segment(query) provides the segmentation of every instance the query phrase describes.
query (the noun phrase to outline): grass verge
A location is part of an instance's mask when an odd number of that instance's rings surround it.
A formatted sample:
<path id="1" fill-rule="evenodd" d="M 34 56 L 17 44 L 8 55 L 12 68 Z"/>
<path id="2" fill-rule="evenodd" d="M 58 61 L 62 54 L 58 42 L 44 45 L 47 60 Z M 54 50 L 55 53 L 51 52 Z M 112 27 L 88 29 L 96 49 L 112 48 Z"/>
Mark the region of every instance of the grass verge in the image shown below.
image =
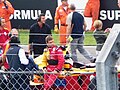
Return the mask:
<path id="1" fill-rule="evenodd" d="M 25 29 L 20 29 L 19 31 L 19 35 L 21 43 L 21 44 L 26 45 L 28 45 L 29 39 L 29 30 Z M 96 44 L 95 40 L 93 36 L 93 32 L 86 32 L 85 35 L 84 45 L 87 46 L 92 46 L 96 45 Z M 58 34 L 55 34 L 52 30 L 52 34 L 56 44 L 59 44 L 59 38 Z"/>

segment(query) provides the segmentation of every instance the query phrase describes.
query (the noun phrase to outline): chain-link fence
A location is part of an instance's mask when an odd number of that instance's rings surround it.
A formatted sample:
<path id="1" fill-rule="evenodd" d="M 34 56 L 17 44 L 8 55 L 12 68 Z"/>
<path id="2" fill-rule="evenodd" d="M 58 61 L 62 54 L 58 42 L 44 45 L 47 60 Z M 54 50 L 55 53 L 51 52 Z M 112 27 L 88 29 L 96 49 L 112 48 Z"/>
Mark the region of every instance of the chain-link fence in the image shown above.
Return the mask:
<path id="1" fill-rule="evenodd" d="M 52 73 L 44 72 L 40 70 L 41 71 L 34 70 L 30 71 L 26 70 L 28 71 L 2 71 L 1 69 L 0 74 L 0 90 L 44 90 L 44 74 L 55 74 L 57 73 Z M 97 90 L 96 75 L 94 71 L 93 73 L 92 69 L 88 70 L 90 69 L 82 69 L 78 71 L 78 68 L 75 72 L 75 70 L 71 71 L 62 71 L 54 82 L 52 86 L 49 87 L 51 88 L 47 90 Z M 120 75 L 118 72 L 118 81 L 119 83 L 120 81 Z M 120 90 L 120 84 L 118 83 L 118 90 Z"/>
<path id="2" fill-rule="evenodd" d="M 48 90 L 97 90 L 96 76 L 95 73 L 97 71 L 93 70 L 93 71 L 91 70 L 96 68 L 88 68 L 80 69 L 80 68 L 72 70 L 73 69 L 72 67 L 71 71 L 63 71 L 59 74 L 60 73 L 56 73 L 50 72 L 52 73 L 47 72 L 43 72 L 41 69 L 40 71 L 34 70 L 28 71 L 30 70 L 20 71 L 22 70 L 14 71 L 15 70 L 9 71 L 0 71 L 0 90 L 43 90 L 45 89 L 44 86 L 45 81 L 44 76 L 45 74 L 50 75 L 58 75 L 56 80 L 52 82 L 53 84 L 49 83 L 49 82 L 46 84 L 50 85 Z M 83 63 L 87 63 L 86 62 L 85 58 L 81 58 L 84 56 L 79 55 L 77 51 L 78 60 L 82 61 Z M 87 48 L 89 51 L 93 53 L 94 56 L 96 56 L 95 49 L 95 47 L 91 46 L 89 50 L 87 46 L 86 50 Z M 48 78 L 52 81 L 52 78 L 50 77 Z M 25 49 L 27 48 L 29 47 L 25 47 Z M 119 78 L 118 80 L 120 81 Z M 119 84 L 118 87 L 119 89 Z M 119 74 L 118 76 L 120 76 Z"/>
<path id="3" fill-rule="evenodd" d="M 59 73 L 51 73 L 40 71 L 33 70 L 31 71 L 26 70 L 28 71 L 0 71 L 0 90 L 44 90 L 44 75 L 47 74 L 57 74 Z M 77 71 L 78 72 L 72 71 L 62 71 L 58 76 L 56 80 L 54 81 L 53 85 L 51 85 L 49 90 L 95 90 L 93 89 L 88 88 L 91 86 L 89 86 L 90 84 L 90 80 L 94 77 L 95 73 L 93 72 L 82 72 L 85 70 Z M 93 86 L 96 87 L 96 85 Z"/>

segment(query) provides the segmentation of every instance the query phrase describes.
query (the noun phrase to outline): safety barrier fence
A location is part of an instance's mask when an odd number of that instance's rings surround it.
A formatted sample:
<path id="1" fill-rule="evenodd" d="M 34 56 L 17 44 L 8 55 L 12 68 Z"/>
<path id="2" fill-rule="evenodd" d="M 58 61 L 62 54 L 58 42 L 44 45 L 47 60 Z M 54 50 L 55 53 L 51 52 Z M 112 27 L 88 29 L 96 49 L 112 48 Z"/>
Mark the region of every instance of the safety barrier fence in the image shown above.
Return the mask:
<path id="1" fill-rule="evenodd" d="M 22 30 L 19 31 L 19 36 L 21 43 L 21 44 L 28 45 L 29 39 L 29 35 L 33 36 L 33 35 L 37 37 L 37 36 L 41 35 L 40 36 L 44 35 L 42 36 L 47 35 L 49 34 L 39 34 L 31 33 L 30 35 L 28 30 L 26 31 Z M 85 42 L 87 43 L 83 44 L 88 46 L 89 45 L 94 45 L 95 47 L 96 43 L 95 40 L 93 36 L 93 35 L 92 31 L 89 35 L 89 33 L 84 34 L 84 35 L 85 37 Z M 55 41 L 59 46 L 59 34 L 52 33 L 52 35 L 55 39 Z M 97 34 L 97 36 L 102 35 L 108 35 L 106 34 Z M 38 44 L 38 43 L 35 45 L 45 45 L 43 44 Z M 74 35 L 80 35 L 80 34 L 71 34 Z M 63 36 L 68 34 L 62 34 Z M 24 31 L 24 33 L 22 32 Z M 81 36 L 82 35 L 83 35 L 82 33 Z M 0 44 L 2 44 L 1 42 Z M 1 32 L 1 34 L 2 34 L 2 33 Z M 91 39 L 88 39 L 89 38 Z"/>
<path id="2" fill-rule="evenodd" d="M 91 71 L 91 72 L 86 71 L 83 69 L 84 70 L 77 69 L 76 71 L 72 70 L 74 71 L 61 71 L 61 73 L 44 72 L 41 70 L 39 71 L 35 70 L 35 69 L 30 71 L 26 69 L 25 71 L 19 71 L 21 70 L 15 71 L 0 71 L 0 90 L 44 90 L 44 76 L 45 74 L 49 75 L 53 74 L 55 75 L 59 74 L 57 78 L 54 82 L 52 86 L 49 87 L 51 88 L 47 90 L 95 90 L 96 88 L 96 83 L 94 82 L 91 83 L 91 79 L 92 81 L 95 77 L 93 76 L 95 76 L 95 72 Z M 52 79 L 52 77 L 49 77 L 49 79 Z"/>
<path id="3" fill-rule="evenodd" d="M 28 44 L 29 41 L 29 35 L 33 36 L 34 35 L 34 36 L 39 36 L 40 35 L 42 36 L 42 35 L 48 35 L 48 34 L 33 34 L 33 33 L 29 34 L 29 31 L 26 31 L 25 33 L 21 33 L 19 35 L 21 41 L 21 44 L 25 44 L 25 45 Z M 88 46 L 88 45 L 94 45 L 95 46 L 96 45 L 95 39 L 94 39 L 93 32 L 91 32 L 90 33 L 88 32 L 88 33 L 86 33 L 84 35 L 85 36 L 85 40 L 84 41 L 85 42 L 84 45 L 87 45 Z M 54 38 L 56 43 L 57 44 L 59 45 L 59 34 L 56 34 L 53 32 L 52 35 Z M 99 36 L 99 35 L 108 35 L 107 33 L 106 34 L 97 34 Z M 80 35 L 80 34 L 72 34 L 72 35 Z M 62 34 L 64 37 L 66 34 Z M 21 32 L 21 31 L 20 31 Z M 81 35 L 82 35 L 82 34 Z M 38 45 L 38 44 L 37 44 Z"/>

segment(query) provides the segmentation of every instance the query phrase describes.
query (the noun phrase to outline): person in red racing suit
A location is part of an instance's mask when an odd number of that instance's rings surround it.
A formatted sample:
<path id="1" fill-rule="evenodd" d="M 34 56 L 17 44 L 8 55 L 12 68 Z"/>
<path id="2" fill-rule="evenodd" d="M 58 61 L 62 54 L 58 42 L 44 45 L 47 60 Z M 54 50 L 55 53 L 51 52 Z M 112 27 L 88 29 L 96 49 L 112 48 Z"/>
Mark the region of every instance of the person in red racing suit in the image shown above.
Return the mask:
<path id="1" fill-rule="evenodd" d="M 44 52 L 49 52 L 49 56 L 48 54 L 47 58 L 48 56 L 47 60 L 48 66 L 47 64 L 46 71 L 49 72 L 56 73 L 54 74 L 44 74 L 44 90 L 49 90 L 50 88 L 54 83 L 58 76 L 60 71 L 61 71 L 64 64 L 64 57 L 62 49 L 54 44 L 54 40 L 53 40 L 52 36 L 47 36 L 46 39 L 47 46 L 48 46 Z"/>
<path id="2" fill-rule="evenodd" d="M 8 33 L 10 32 L 4 27 L 6 26 L 5 19 L 4 18 L 0 18 L 0 49 L 2 50 L 1 53 L 0 57 L 2 57 L 3 57 L 3 54 L 5 50 L 6 44 L 8 42 L 9 38 Z M 8 68 L 9 67 L 7 63 L 5 61 L 4 66 L 6 68 Z M 1 61 L 0 66 L 0 68 L 3 64 L 2 61 L 2 58 L 1 58 L 0 63 Z"/>
<path id="3" fill-rule="evenodd" d="M 11 37 L 15 36 L 18 37 L 18 30 L 15 28 L 14 28 L 8 33 L 10 34 L 6 36 L 10 39 L 7 39 L 3 44 L 3 48 L 2 59 L 2 63 L 1 61 L 0 66 L 4 66 L 4 68 L 1 68 L 6 70 L 10 67 L 9 66 L 6 60 L 6 53 L 8 50 L 10 46 L 9 42 Z"/>

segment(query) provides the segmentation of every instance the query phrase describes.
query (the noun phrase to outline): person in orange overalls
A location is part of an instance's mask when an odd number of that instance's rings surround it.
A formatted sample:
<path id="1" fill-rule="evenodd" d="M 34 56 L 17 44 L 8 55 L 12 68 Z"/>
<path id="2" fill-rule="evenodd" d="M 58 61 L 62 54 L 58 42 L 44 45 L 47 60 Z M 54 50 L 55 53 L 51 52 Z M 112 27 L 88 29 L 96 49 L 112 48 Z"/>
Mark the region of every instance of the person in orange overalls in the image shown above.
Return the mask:
<path id="1" fill-rule="evenodd" d="M 11 3 L 6 0 L 0 0 L 0 17 L 4 18 L 6 22 L 6 27 L 8 30 L 9 32 L 11 29 L 11 23 L 9 17 L 10 19 L 10 15 L 14 13 L 14 9 L 11 4 Z"/>
<path id="2" fill-rule="evenodd" d="M 93 26 L 94 21 L 97 20 L 98 20 L 99 15 L 100 1 L 101 0 L 88 0 L 88 1 L 85 8 L 84 15 L 86 17 L 92 17 L 92 25 L 90 30 L 92 31 L 96 30 L 95 29 Z"/>
<path id="3" fill-rule="evenodd" d="M 49 56 L 47 53 L 45 57 L 46 57 L 47 61 L 47 62 L 46 71 L 45 68 L 44 69 L 45 71 L 50 72 L 54 73 L 52 74 L 46 74 L 48 73 L 44 74 L 44 90 L 49 90 L 54 83 L 58 76 L 60 72 L 61 70 L 62 72 L 62 68 L 64 65 L 64 61 L 65 63 L 63 52 L 61 48 L 61 47 L 56 46 L 52 37 L 52 35 L 51 37 L 50 35 L 46 37 L 46 41 L 47 47 L 45 51 L 43 52 L 49 52 Z"/>
<path id="4" fill-rule="evenodd" d="M 60 44 L 62 45 L 66 45 L 66 26 L 67 28 L 66 22 L 66 18 L 69 12 L 68 4 L 68 0 L 61 0 L 62 4 L 61 5 L 57 7 L 55 14 L 55 22 L 54 20 L 55 25 L 54 30 L 57 28 L 58 31 L 58 25 L 60 19 L 60 28 L 59 32 L 60 38 Z"/>

